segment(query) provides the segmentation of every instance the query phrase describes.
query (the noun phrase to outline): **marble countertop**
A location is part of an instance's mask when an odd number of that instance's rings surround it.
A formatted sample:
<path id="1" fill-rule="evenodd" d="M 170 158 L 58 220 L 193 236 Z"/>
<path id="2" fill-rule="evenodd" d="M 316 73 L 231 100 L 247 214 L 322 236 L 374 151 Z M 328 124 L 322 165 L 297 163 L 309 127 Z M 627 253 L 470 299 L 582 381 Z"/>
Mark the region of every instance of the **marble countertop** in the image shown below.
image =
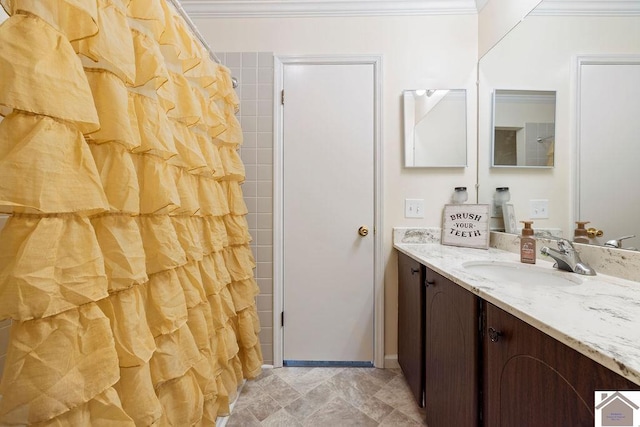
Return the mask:
<path id="1" fill-rule="evenodd" d="M 526 286 L 508 281 L 486 279 L 465 269 L 464 263 L 478 261 L 491 261 L 519 263 L 519 254 L 493 248 L 487 250 L 445 246 L 426 238 L 417 243 L 404 243 L 396 241 L 394 247 L 478 296 L 504 310 L 599 363 L 640 385 L 640 283 L 602 274 L 590 277 L 554 270 L 552 262 L 538 260 L 535 268 L 548 270 L 551 274 L 562 277 L 570 275 L 569 279 L 577 278 L 582 283 L 552 286 L 544 283 Z"/>

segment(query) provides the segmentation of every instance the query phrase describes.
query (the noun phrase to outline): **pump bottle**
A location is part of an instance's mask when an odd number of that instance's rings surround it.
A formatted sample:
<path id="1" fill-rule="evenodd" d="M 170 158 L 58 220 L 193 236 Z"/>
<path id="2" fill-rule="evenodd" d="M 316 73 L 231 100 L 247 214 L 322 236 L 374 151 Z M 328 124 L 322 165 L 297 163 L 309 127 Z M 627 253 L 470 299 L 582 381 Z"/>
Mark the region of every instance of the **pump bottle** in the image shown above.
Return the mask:
<path id="1" fill-rule="evenodd" d="M 585 225 L 589 223 L 588 221 L 576 221 L 576 228 L 574 231 L 574 237 L 573 241 L 577 243 L 589 243 L 588 235 L 588 231 L 585 229 Z"/>
<path id="2" fill-rule="evenodd" d="M 534 221 L 520 221 L 524 224 L 524 228 L 522 230 L 522 235 L 520 241 L 520 259 L 522 263 L 532 264 L 536 264 L 536 240 L 534 236 L 534 231 L 531 227 Z"/>

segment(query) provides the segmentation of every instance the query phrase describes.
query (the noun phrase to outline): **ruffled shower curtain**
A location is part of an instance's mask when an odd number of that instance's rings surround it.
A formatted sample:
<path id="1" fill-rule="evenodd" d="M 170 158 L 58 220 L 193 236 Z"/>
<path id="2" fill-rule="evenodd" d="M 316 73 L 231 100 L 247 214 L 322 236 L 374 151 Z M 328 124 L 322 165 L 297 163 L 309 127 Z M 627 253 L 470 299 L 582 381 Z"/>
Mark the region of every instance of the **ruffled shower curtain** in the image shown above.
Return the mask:
<path id="1" fill-rule="evenodd" d="M 0 0 L 10 17 L 0 27 L 0 209 L 10 217 L 0 235 L 0 319 L 13 319 L 0 392 L 0 425 L 79 426 L 150 425 L 214 425 L 218 416 L 225 415 L 241 381 L 259 375 L 263 361 L 258 340 L 259 324 L 254 300 L 258 290 L 253 277 L 253 259 L 240 184 L 245 172 L 237 152 L 242 136 L 235 114 L 238 103 L 228 70 L 212 60 L 175 9 L 164 0 Z"/>

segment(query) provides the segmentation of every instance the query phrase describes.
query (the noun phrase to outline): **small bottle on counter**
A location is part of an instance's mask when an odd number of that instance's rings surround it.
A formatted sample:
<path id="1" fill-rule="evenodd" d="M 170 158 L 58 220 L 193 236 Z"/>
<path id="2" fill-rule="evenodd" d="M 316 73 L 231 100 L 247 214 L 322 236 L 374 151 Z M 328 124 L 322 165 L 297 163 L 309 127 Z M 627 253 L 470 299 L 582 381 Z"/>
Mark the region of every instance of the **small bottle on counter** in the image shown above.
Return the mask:
<path id="1" fill-rule="evenodd" d="M 520 241 L 520 259 L 522 263 L 532 264 L 536 264 L 536 240 L 534 236 L 534 231 L 531 227 L 534 221 L 520 221 L 524 224 L 524 228 L 522 230 L 522 235 Z"/>
<path id="2" fill-rule="evenodd" d="M 586 243 L 588 244 L 590 242 L 588 236 L 588 230 L 585 229 L 585 225 L 589 223 L 588 221 L 576 221 L 576 228 L 574 231 L 574 237 L 573 241 L 576 243 Z"/>

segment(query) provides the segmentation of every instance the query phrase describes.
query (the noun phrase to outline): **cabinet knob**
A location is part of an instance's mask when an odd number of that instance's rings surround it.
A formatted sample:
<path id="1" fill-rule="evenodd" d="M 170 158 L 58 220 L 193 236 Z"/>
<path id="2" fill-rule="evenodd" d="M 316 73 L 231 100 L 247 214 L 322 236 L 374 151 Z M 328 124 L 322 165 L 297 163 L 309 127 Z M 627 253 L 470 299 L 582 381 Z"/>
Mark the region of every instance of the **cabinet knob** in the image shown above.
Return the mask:
<path id="1" fill-rule="evenodd" d="M 492 327 L 489 327 L 488 330 L 488 334 L 491 341 L 492 342 L 496 342 L 500 339 L 498 338 L 503 335 L 502 332 L 501 332 L 497 330 Z"/>
<path id="2" fill-rule="evenodd" d="M 425 286 L 427 287 L 435 284 L 435 280 L 425 280 Z"/>
<path id="3" fill-rule="evenodd" d="M 420 272 L 420 269 L 418 268 L 411 268 L 411 274 L 413 275 Z"/>

